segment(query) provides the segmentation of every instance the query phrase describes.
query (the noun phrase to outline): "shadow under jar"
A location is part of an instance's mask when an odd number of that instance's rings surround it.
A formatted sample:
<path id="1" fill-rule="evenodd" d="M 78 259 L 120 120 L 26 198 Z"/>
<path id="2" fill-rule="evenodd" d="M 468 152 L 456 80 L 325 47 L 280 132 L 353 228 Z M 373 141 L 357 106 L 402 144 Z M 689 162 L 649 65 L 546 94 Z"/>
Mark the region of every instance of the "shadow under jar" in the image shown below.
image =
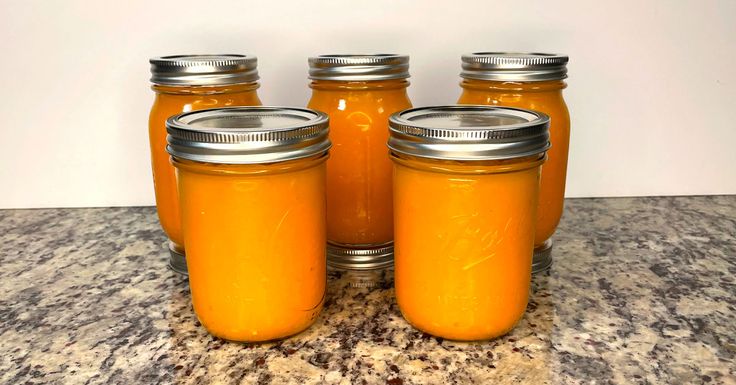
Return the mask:
<path id="1" fill-rule="evenodd" d="M 256 91 L 259 87 L 256 56 L 228 54 L 226 55 L 185 55 L 158 57 L 150 59 L 153 88 L 156 96 L 149 116 L 149 134 L 152 166 L 157 210 L 160 222 L 169 240 L 170 258 L 169 266 L 176 272 L 186 274 L 187 269 L 179 209 L 179 199 L 177 193 L 174 169 L 169 160 L 169 155 L 166 151 L 166 120 L 171 116 L 185 112 L 219 107 L 261 105 Z"/>
<path id="2" fill-rule="evenodd" d="M 528 110 L 483 106 L 459 106 L 418 107 L 398 113 L 390 118 L 391 135 L 389 142 L 394 168 L 395 284 L 396 299 L 404 318 L 417 329 L 442 338 L 457 340 L 482 340 L 498 337 L 510 331 L 523 315 L 528 301 L 540 172 L 549 144 L 549 118 L 544 114 Z"/>
<path id="3" fill-rule="evenodd" d="M 459 99 L 458 104 L 474 104 L 515 107 L 539 111 L 548 115 L 551 119 L 549 132 L 552 146 L 548 152 L 548 159 L 542 169 L 541 185 L 536 229 L 533 270 L 535 273 L 548 269 L 552 262 L 552 244 L 550 239 L 559 224 L 563 211 L 570 132 L 570 116 L 561 91 L 567 86 L 564 80 L 567 76 L 568 56 L 539 53 L 481 53 L 462 55 L 462 94 Z"/>
<path id="4" fill-rule="evenodd" d="M 167 121 L 169 153 L 176 172 L 193 307 L 202 325 L 215 336 L 234 341 L 257 342 L 283 338 L 303 331 L 313 323 L 322 308 L 326 286 L 325 235 L 325 162 L 328 156 L 328 117 L 323 113 L 306 109 L 271 107 L 235 107 L 194 112 L 174 116 Z"/>
<path id="5" fill-rule="evenodd" d="M 361 270 L 384 268 L 393 265 L 393 242 L 391 164 L 385 144 L 388 138 L 388 118 L 392 113 L 411 107 L 407 92 L 409 72 L 409 56 L 381 54 L 377 55 L 323 55 L 309 59 L 312 96 L 307 107 L 326 112 L 330 118 L 330 138 L 334 146 L 331 151 L 331 157 L 327 163 L 327 218 L 328 264 L 332 267 L 344 269 Z"/>

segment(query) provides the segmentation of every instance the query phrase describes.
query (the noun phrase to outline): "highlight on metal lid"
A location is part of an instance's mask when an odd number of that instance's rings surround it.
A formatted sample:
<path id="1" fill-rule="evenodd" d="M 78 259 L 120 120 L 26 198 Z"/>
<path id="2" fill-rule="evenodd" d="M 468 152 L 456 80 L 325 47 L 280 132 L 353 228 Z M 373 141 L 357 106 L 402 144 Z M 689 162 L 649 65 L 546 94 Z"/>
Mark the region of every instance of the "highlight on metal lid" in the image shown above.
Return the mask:
<path id="1" fill-rule="evenodd" d="M 409 56 L 405 55 L 389 54 L 338 54 L 334 55 L 322 55 L 309 58 L 309 78 L 313 80 L 362 81 L 377 81 L 382 80 L 405 79 L 410 77 L 409 70 Z"/>
<path id="2" fill-rule="evenodd" d="M 559 80 L 567 78 L 567 64 L 569 60 L 568 56 L 564 55 L 544 53 L 484 52 L 479 52 L 462 55 L 462 71 L 460 77 L 468 79 L 503 81 L 538 81 Z"/>
<path id="3" fill-rule="evenodd" d="M 329 117 L 321 112 L 304 108 L 251 106 L 219 108 L 189 112 L 170 117 L 166 122 L 167 132 L 167 150 L 173 157 L 201 162 L 224 164 L 247 164 L 270 163 L 304 158 L 326 152 L 331 146 L 328 136 Z"/>
<path id="4" fill-rule="evenodd" d="M 159 85 L 182 86 L 207 86 L 226 85 L 256 82 L 259 78 L 257 68 L 257 58 L 251 55 L 231 54 L 219 54 L 215 55 L 179 55 L 156 57 L 150 59 L 151 71 L 151 82 Z"/>
<path id="5" fill-rule="evenodd" d="M 550 147 L 549 136 L 549 117 L 545 114 L 535 111 L 516 108 L 473 105 L 450 105 L 414 108 L 395 113 L 389 119 L 390 133 L 388 147 L 396 153 L 428 158 L 450 160 L 497 160 L 518 158 L 542 153 Z"/>

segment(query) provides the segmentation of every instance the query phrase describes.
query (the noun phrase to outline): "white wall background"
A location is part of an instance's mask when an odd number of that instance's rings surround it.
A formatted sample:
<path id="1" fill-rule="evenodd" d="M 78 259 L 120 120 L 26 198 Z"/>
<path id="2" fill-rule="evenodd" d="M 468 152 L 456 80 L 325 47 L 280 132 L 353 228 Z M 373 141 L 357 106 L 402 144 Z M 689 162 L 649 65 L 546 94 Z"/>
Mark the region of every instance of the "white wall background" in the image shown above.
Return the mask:
<path id="1" fill-rule="evenodd" d="M 736 194 L 736 1 L 562 1 L 403 1 L 399 0 L 225 1 L 82 1 L 0 0 L 0 158 L 0 207 L 153 205 L 147 134 L 147 116 L 153 96 L 148 84 L 149 56 L 185 53 L 251 53 L 258 56 L 262 83 L 260 94 L 265 104 L 304 106 L 308 98 L 306 56 L 323 53 L 394 52 L 411 54 L 412 75 L 410 93 L 415 105 L 454 103 L 459 95 L 460 53 L 483 50 L 550 51 L 570 54 L 568 99 L 573 125 L 567 196 L 610 196 L 705 194 Z"/>

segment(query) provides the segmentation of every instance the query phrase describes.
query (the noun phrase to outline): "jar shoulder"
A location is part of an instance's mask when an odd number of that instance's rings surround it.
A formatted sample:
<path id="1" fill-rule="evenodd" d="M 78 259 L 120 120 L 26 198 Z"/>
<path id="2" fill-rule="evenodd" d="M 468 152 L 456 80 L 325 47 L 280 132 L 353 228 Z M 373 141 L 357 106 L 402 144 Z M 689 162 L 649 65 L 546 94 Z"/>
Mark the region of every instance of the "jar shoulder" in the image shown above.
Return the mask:
<path id="1" fill-rule="evenodd" d="M 193 94 L 185 95 L 157 94 L 154 99 L 151 109 L 151 119 L 157 116 L 166 116 L 166 118 L 172 115 L 184 112 L 210 108 L 233 106 L 246 106 L 250 105 L 255 106 L 262 104 L 258 94 L 253 90 L 248 92 L 211 95 L 201 95 Z"/>
<path id="2" fill-rule="evenodd" d="M 547 93 L 529 93 L 514 91 L 507 91 L 501 92 L 493 91 L 464 90 L 457 102 L 460 104 L 474 104 L 500 106 L 522 108 L 540 111 L 558 119 L 556 120 L 569 120 L 569 110 L 566 102 L 561 92 Z"/>
<path id="3" fill-rule="evenodd" d="M 412 103 L 406 94 L 402 95 L 387 95 L 384 93 L 358 94 L 354 93 L 332 93 L 330 94 L 314 94 L 310 99 L 307 106 L 327 113 L 331 115 L 351 114 L 357 112 L 369 113 L 378 115 L 389 114 L 412 107 Z"/>

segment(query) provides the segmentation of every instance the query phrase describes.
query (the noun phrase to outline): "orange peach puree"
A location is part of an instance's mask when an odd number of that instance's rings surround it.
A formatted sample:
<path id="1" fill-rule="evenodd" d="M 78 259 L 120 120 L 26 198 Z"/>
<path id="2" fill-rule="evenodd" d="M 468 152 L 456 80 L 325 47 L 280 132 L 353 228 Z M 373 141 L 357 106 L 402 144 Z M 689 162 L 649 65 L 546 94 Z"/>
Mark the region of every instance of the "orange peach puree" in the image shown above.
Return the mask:
<path id="1" fill-rule="evenodd" d="M 218 165 L 172 159 L 177 169 L 189 280 L 194 310 L 202 324 L 213 335 L 234 341 L 263 341 L 281 338 L 300 332 L 312 324 L 322 307 L 326 284 L 325 237 L 325 155 L 305 159 L 264 165 Z"/>
<path id="2" fill-rule="evenodd" d="M 160 222 L 169 239 L 180 247 L 184 246 L 180 221 L 179 204 L 173 167 L 169 160 L 169 154 L 165 151 L 167 134 L 165 124 L 166 119 L 173 115 L 185 112 L 210 108 L 246 105 L 262 105 L 256 93 L 257 83 L 213 87 L 177 87 L 153 85 L 152 89 L 157 92 L 149 118 L 149 134 L 153 175 L 157 208 Z"/>
<path id="3" fill-rule="evenodd" d="M 395 272 L 395 286 L 397 302 L 406 320 L 419 329 L 433 335 L 456 340 L 479 340 L 492 338 L 508 333 L 523 315 L 528 300 L 540 170 L 544 157 L 533 157 L 507 161 L 463 162 L 428 160 L 403 156 L 394 158 Z"/>
<path id="4" fill-rule="evenodd" d="M 406 91 L 408 80 L 391 80 L 387 81 L 356 82 L 312 81 L 313 95 L 307 107 L 326 112 L 330 118 L 330 138 L 333 144 L 327 164 L 327 237 L 330 242 L 348 245 L 371 245 L 387 243 L 393 240 L 391 163 L 386 145 L 388 138 L 388 118 L 392 113 L 411 107 Z"/>
<path id="5" fill-rule="evenodd" d="M 523 83 L 509 82 L 484 81 L 465 79 L 461 84 L 464 90 L 458 102 L 460 104 L 470 104 L 493 105 L 515 107 L 539 111 L 549 115 L 551 119 L 549 131 L 552 146 L 547 153 L 548 158 L 542 169 L 541 186 L 536 230 L 535 245 L 539 246 L 552 236 L 560 221 L 563 211 L 570 132 L 570 119 L 568 110 L 562 95 L 562 91 L 566 86 L 565 82 L 561 80 Z"/>

